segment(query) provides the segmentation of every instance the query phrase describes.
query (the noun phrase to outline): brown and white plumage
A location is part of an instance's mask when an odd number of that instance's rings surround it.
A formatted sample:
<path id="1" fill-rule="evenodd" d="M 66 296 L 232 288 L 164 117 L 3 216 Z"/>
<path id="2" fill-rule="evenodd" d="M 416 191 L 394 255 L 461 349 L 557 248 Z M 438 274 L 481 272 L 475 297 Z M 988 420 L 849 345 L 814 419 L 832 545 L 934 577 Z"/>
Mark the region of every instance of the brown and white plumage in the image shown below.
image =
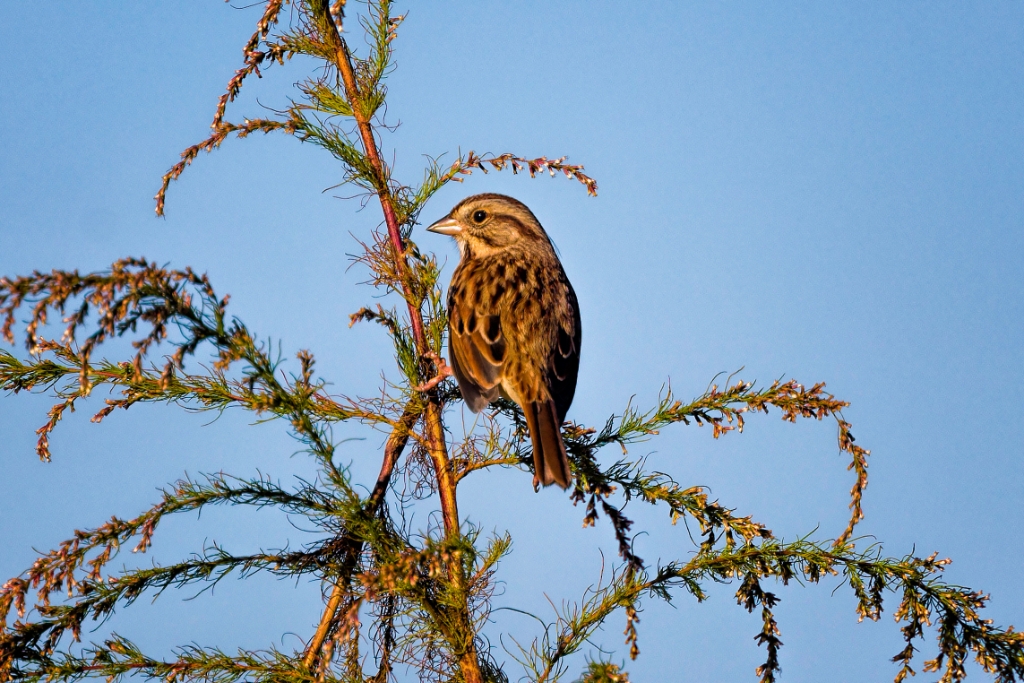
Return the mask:
<path id="1" fill-rule="evenodd" d="M 551 242 L 537 219 L 523 203 L 505 195 L 485 194 L 465 198 L 448 215 L 427 229 L 455 237 L 462 259 L 454 272 L 448 296 L 451 365 L 467 405 L 476 413 L 503 394 L 518 404 L 524 412 L 534 451 L 535 484 L 569 486 L 571 473 L 560 428 L 573 399 L 578 375 L 581 329 L 578 301 Z"/>

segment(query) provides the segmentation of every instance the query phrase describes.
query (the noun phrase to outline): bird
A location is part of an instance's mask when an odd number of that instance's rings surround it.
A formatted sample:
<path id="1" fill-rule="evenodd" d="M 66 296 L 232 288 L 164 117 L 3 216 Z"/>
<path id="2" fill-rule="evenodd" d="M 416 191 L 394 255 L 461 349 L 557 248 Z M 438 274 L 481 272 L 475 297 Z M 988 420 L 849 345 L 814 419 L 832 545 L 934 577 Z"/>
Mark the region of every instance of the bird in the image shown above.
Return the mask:
<path id="1" fill-rule="evenodd" d="M 565 489 L 570 486 L 571 474 L 561 428 L 574 397 L 580 367 L 581 323 L 579 303 L 551 241 L 540 222 L 525 204 L 509 196 L 488 193 L 471 196 L 458 203 L 447 215 L 426 228 L 430 232 L 453 237 L 461 254 L 448 290 L 449 348 L 450 364 L 466 405 L 477 414 L 500 396 L 513 400 L 523 411 L 533 449 L 534 489 L 555 484 Z"/>

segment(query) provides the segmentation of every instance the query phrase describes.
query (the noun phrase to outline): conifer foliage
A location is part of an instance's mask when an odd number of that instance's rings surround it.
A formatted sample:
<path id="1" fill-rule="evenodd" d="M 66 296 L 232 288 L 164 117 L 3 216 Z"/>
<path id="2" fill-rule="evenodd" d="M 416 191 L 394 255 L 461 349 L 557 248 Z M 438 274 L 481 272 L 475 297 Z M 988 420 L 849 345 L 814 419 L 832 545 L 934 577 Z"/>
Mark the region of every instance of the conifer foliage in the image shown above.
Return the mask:
<path id="1" fill-rule="evenodd" d="M 0 349 L 0 385 L 6 393 L 45 392 L 55 401 L 38 433 L 38 457 L 50 459 L 49 435 L 67 411 L 88 403 L 93 389 L 111 390 L 93 422 L 140 402 L 163 402 L 191 409 L 242 409 L 262 419 L 280 418 L 318 466 L 319 478 L 287 488 L 263 476 L 206 475 L 168 485 L 154 506 L 131 519 L 114 518 L 99 527 L 79 531 L 0 587 L 0 681 L 54 681 L 141 676 L 168 681 L 374 682 L 416 676 L 423 681 L 546 681 L 626 682 L 629 675 L 604 652 L 588 652 L 588 638 L 615 614 L 625 627 L 624 652 L 633 660 L 640 654 L 639 609 L 647 600 L 703 599 L 709 582 L 732 583 L 739 606 L 760 615 L 765 662 L 755 673 L 765 683 L 778 679 L 781 640 L 771 584 L 836 579 L 855 594 L 859 619 L 880 619 L 884 600 L 892 600 L 906 645 L 894 658 L 897 683 L 910 675 L 918 647 L 930 652 L 922 667 L 951 682 L 962 680 L 970 656 L 1000 682 L 1024 680 L 1024 634 L 995 626 L 981 615 L 985 595 L 940 580 L 945 561 L 934 556 L 890 558 L 855 536 L 867 474 L 868 452 L 857 443 L 841 411 L 847 405 L 817 384 L 807 387 L 793 380 L 761 388 L 732 379 L 686 402 L 668 392 L 648 411 L 629 406 L 598 429 L 568 422 L 562 427 L 575 478 L 571 496 L 586 526 L 606 524 L 619 545 L 619 562 L 575 602 L 566 602 L 534 640 L 502 652 L 483 636 L 501 560 L 512 548 L 507 534 L 488 538 L 459 515 L 457 488 L 468 475 L 489 467 L 532 469 L 530 443 L 517 405 L 501 400 L 471 432 L 453 440 L 444 420 L 461 399 L 442 359 L 446 321 L 437 260 L 411 241 L 412 230 L 426 203 L 440 188 L 477 171 L 563 175 L 596 196 L 598 183 L 564 158 L 463 154 L 449 166 L 429 161 L 420 185 L 405 185 L 393 177 L 381 147 L 388 131 L 380 118 L 400 22 L 388 0 L 376 0 L 346 17 L 345 0 L 269 0 L 214 115 L 210 137 L 187 149 L 163 178 L 155 208 L 162 215 L 169 186 L 204 152 L 211 152 L 231 137 L 280 132 L 321 147 L 339 162 L 348 182 L 381 207 L 384 223 L 363 239 L 361 260 L 385 302 L 352 314 L 350 322 L 374 322 L 391 341 L 402 376 L 371 399 L 334 394 L 316 373 L 314 355 L 302 350 L 289 365 L 229 310 L 207 276 L 126 257 L 99 274 L 57 271 L 0 279 L 0 330 L 7 343 L 26 342 L 27 357 Z M 772 411 L 786 420 L 834 420 L 853 478 L 849 525 L 835 540 L 783 542 L 763 525 L 714 501 L 702 487 L 687 487 L 630 455 L 627 447 L 675 423 L 707 425 L 715 439 L 743 430 L 746 418 Z M 324 610 L 299 651 L 268 649 L 230 653 L 196 644 L 182 646 L 169 658 L 155 658 L 119 633 L 99 642 L 81 642 L 84 625 L 171 588 L 209 585 L 231 574 L 247 576 L 259 571 L 282 577 L 316 577 L 324 588 Z M 308 522 L 319 539 L 301 548 L 236 556 L 214 545 L 175 564 L 116 570 L 112 563 L 123 549 L 148 550 L 164 517 L 213 505 L 277 507 Z M 315 76 L 301 82 L 291 106 L 272 117 L 228 121 L 228 108 L 251 76 L 299 54 L 319 61 Z M 655 567 L 633 553 L 636 530 L 621 508 L 632 499 L 665 509 L 672 524 L 681 519 L 701 531 L 690 555 Z M 331 426 L 349 420 L 387 433 L 377 482 L 356 482 L 336 462 Z M 412 498 L 435 501 L 441 524 L 415 529 L 398 511 Z M 129 358 L 111 361 L 98 354 L 105 341 L 130 338 L 136 352 Z M 362 57 L 351 49 L 346 36 L 356 23 L 368 39 Z M 596 454 L 607 446 L 622 452 L 612 464 L 602 464 Z M 594 659 L 568 659 L 579 651 Z"/>

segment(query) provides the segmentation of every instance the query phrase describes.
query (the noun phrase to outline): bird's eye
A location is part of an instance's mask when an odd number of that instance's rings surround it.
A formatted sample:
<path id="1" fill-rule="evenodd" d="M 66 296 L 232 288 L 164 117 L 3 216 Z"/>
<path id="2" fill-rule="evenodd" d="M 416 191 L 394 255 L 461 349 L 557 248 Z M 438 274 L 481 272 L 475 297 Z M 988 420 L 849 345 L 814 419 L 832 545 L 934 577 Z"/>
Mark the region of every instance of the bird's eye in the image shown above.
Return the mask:
<path id="1" fill-rule="evenodd" d="M 482 224 L 486 219 L 488 214 L 484 210 L 479 210 L 474 213 L 472 217 L 474 222 L 478 224 Z"/>

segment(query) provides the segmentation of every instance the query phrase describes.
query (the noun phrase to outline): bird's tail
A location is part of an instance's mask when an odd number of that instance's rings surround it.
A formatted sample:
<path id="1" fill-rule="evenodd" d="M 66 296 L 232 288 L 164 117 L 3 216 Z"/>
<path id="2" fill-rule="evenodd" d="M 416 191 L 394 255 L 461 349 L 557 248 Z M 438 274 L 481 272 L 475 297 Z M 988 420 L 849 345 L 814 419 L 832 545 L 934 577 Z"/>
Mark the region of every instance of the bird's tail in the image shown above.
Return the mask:
<path id="1" fill-rule="evenodd" d="M 541 484 L 545 486 L 557 484 L 566 490 L 570 484 L 570 468 L 564 443 L 561 435 L 560 426 L 554 401 L 550 399 L 528 403 L 524 412 L 533 447 L 535 472 L 534 485 Z"/>

